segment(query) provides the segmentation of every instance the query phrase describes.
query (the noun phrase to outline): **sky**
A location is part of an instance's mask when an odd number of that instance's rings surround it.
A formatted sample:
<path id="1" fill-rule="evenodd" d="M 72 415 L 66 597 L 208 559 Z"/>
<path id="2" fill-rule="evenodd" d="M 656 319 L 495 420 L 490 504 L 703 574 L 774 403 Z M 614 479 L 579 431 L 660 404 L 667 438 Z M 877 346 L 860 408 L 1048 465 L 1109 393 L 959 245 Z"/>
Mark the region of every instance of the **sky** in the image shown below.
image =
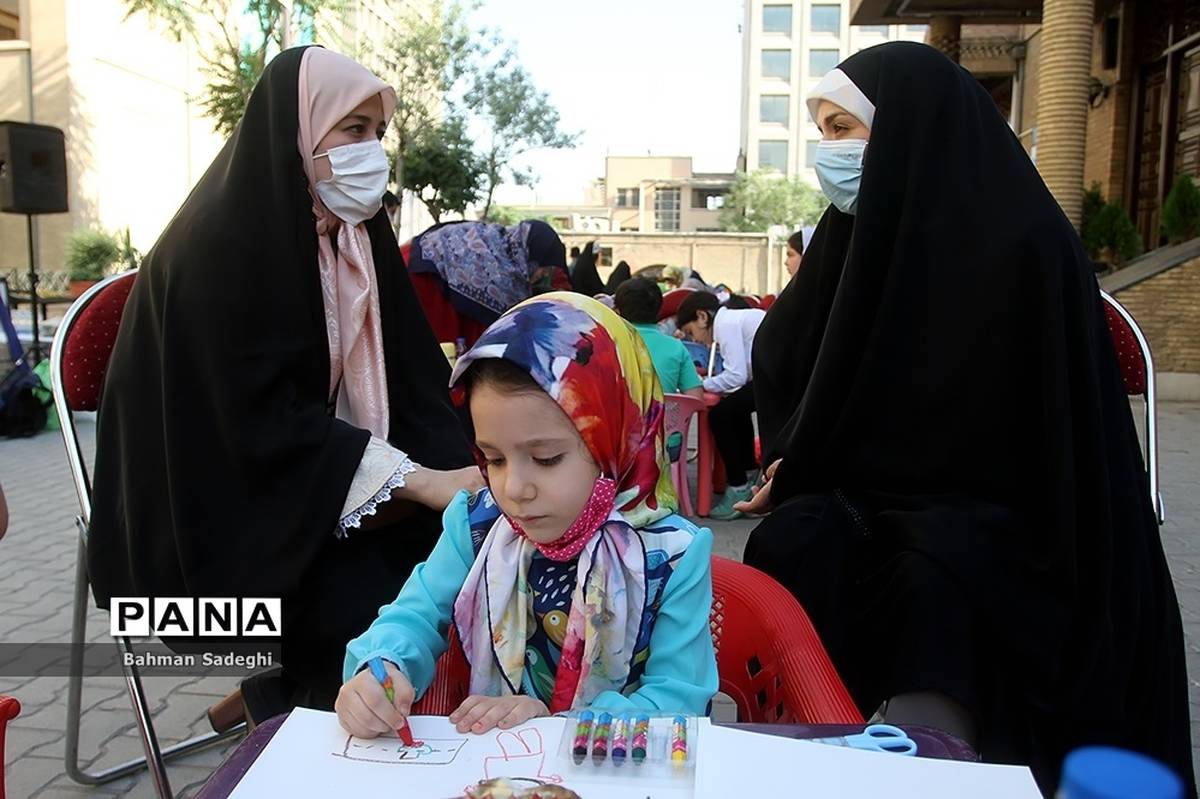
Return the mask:
<path id="1" fill-rule="evenodd" d="M 522 159 L 536 170 L 541 181 L 532 189 L 505 185 L 497 190 L 497 201 L 506 204 L 544 204 L 581 203 L 590 181 L 603 175 L 605 155 L 691 155 L 697 172 L 731 172 L 735 168 L 739 140 L 742 0 L 484 0 L 472 17 L 475 24 L 497 29 L 515 48 L 519 62 L 560 111 L 563 130 L 582 133 L 579 146 L 571 150 L 534 152 Z"/>

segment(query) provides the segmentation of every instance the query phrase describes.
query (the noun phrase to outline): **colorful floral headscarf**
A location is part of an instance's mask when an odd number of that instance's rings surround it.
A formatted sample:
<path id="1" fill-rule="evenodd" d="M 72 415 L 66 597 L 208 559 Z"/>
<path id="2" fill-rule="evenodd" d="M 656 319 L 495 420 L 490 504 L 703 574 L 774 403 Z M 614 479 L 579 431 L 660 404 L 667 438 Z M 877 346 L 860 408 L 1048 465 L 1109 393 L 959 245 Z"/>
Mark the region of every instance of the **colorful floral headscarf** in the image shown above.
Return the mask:
<path id="1" fill-rule="evenodd" d="M 618 481 L 616 508 L 633 527 L 641 527 L 675 512 L 678 503 L 670 474 L 664 434 L 665 404 L 650 355 L 639 334 L 614 311 L 589 297 L 569 292 L 553 292 L 523 302 L 496 321 L 457 363 L 450 383 L 455 386 L 472 363 L 482 358 L 503 358 L 527 372 L 569 416 L 603 475 Z"/>
<path id="2" fill-rule="evenodd" d="M 552 712 L 587 706 L 605 691 L 625 691 L 635 679 L 635 661 L 645 657 L 643 627 L 646 621 L 648 553 L 639 529 L 673 513 L 677 504 L 664 445 L 664 407 L 662 393 L 649 355 L 639 335 L 614 312 L 594 300 L 574 293 L 552 293 L 524 302 L 496 321 L 458 362 L 451 380 L 455 386 L 473 361 L 501 357 L 525 370 L 568 415 L 604 476 L 617 484 L 614 511 L 593 530 L 578 554 L 577 574 L 548 706 Z M 531 618 L 530 564 L 536 547 L 500 514 L 478 548 L 478 554 L 454 605 L 454 618 L 471 671 L 470 693 L 496 696 L 520 692 L 526 667 Z M 685 549 L 691 534 L 659 536 L 670 544 L 662 559 L 670 561 Z"/>

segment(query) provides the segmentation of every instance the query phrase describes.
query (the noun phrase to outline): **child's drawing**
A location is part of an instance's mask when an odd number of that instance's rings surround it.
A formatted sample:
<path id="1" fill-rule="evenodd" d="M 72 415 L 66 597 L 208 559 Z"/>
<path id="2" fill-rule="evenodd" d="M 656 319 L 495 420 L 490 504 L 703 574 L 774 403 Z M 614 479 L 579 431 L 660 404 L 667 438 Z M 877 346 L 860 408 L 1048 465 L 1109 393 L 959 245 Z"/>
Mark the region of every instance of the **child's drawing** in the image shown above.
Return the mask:
<path id="1" fill-rule="evenodd" d="M 484 779 L 503 778 L 522 778 L 553 783 L 561 783 L 564 779 L 558 774 L 543 774 L 545 755 L 541 733 L 537 728 L 530 727 L 515 731 L 500 732 L 496 737 L 501 754 L 487 756 L 484 760 Z"/>
<path id="2" fill-rule="evenodd" d="M 407 747 L 397 738 L 362 739 L 350 736 L 341 752 L 333 754 L 350 760 L 390 764 L 436 765 L 442 766 L 451 764 L 467 741 L 463 738 L 449 739 L 428 739 L 418 742 L 416 746 Z"/>

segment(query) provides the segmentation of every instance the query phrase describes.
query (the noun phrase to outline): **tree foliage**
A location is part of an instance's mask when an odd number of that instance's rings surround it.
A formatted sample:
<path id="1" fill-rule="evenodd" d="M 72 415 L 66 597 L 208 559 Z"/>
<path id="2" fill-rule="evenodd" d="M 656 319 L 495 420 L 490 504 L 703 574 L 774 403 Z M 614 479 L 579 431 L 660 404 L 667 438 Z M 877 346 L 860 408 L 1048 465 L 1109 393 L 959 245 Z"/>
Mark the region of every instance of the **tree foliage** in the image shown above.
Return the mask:
<path id="1" fill-rule="evenodd" d="M 250 94 L 271 57 L 288 45 L 293 31 L 299 31 L 301 40 L 310 41 L 315 38 L 318 14 L 339 12 L 346 7 L 346 0 L 290 0 L 290 18 L 282 0 L 125 0 L 126 18 L 141 13 L 164 26 L 177 41 L 189 40 L 202 55 L 207 83 L 200 104 L 218 132 L 227 136 L 233 132 L 244 113 Z M 243 38 L 240 26 L 244 18 L 253 19 L 255 26 L 254 36 Z"/>
<path id="2" fill-rule="evenodd" d="M 482 216 L 488 218 L 495 190 L 507 177 L 518 185 L 534 185 L 536 177 L 529 168 L 517 167 L 514 162 L 520 156 L 533 150 L 570 148 L 576 146 L 580 134 L 561 131 L 560 115 L 545 92 L 538 90 L 528 73 L 521 67 L 502 63 L 481 71 L 466 98 L 467 104 L 475 110 L 488 133 L 481 151 L 484 167 L 486 198 Z"/>
<path id="3" fill-rule="evenodd" d="M 821 192 L 808 184 L 800 176 L 786 177 L 769 170 L 759 170 L 754 172 L 740 174 L 731 189 L 720 216 L 721 223 L 725 230 L 740 232 L 766 232 L 770 227 L 778 225 L 793 229 L 815 223 L 825 211 L 828 201 Z"/>
<path id="4" fill-rule="evenodd" d="M 433 124 L 420 131 L 407 147 L 402 186 L 415 194 L 427 208 L 435 223 L 440 221 L 444 213 L 463 214 L 469 205 L 479 200 L 483 173 L 481 158 L 474 152 L 463 119 L 452 117 L 445 121 Z"/>
<path id="5" fill-rule="evenodd" d="M 1200 236 L 1200 191 L 1188 174 L 1181 174 L 1176 180 L 1163 205 L 1161 226 L 1163 234 L 1172 245 Z"/>

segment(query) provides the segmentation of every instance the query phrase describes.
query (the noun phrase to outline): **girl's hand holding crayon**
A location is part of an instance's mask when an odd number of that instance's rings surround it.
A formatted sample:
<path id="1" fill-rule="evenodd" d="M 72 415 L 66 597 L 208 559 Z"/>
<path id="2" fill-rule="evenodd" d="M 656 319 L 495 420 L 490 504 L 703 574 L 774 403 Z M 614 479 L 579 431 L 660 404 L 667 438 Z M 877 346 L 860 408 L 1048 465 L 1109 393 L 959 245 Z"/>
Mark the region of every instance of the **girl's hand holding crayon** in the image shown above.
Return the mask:
<path id="1" fill-rule="evenodd" d="M 540 700 L 524 695 L 493 697 L 472 694 L 448 717 L 450 722 L 455 724 L 459 733 L 471 732 L 477 734 L 486 732 L 494 728 L 507 729 L 523 723 L 532 718 L 551 715 L 548 709 Z"/>
<path id="2" fill-rule="evenodd" d="M 339 722 L 350 734 L 360 738 L 373 738 L 381 735 L 394 734 L 405 725 L 415 698 L 415 692 L 409 680 L 391 662 L 383 661 L 382 665 L 391 681 L 394 699 L 390 701 L 380 680 L 375 677 L 370 669 L 363 669 L 341 687 L 335 705 Z"/>

